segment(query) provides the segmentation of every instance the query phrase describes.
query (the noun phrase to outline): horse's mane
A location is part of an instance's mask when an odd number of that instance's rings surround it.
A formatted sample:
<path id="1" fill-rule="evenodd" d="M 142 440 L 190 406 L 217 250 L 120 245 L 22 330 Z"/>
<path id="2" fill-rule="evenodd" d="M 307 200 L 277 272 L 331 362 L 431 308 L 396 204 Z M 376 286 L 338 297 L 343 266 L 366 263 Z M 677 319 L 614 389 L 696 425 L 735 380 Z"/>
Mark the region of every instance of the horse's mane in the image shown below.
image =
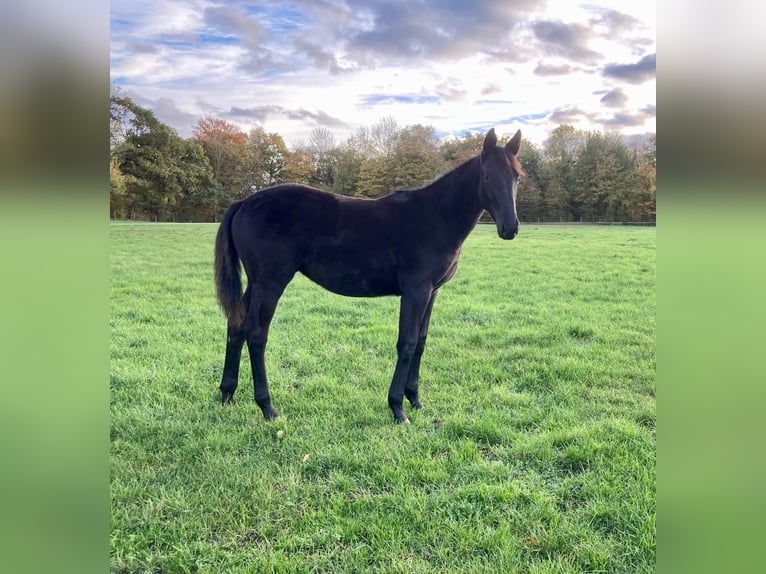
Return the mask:
<path id="1" fill-rule="evenodd" d="M 438 175 L 429 182 L 420 186 L 411 188 L 396 189 L 386 195 L 391 195 L 418 191 L 441 179 L 444 176 L 454 172 L 475 160 L 477 156 L 467 159 L 456 167 L 448 170 Z M 516 156 L 511 154 L 505 154 L 513 170 L 520 175 L 526 176 L 520 162 Z"/>
<path id="2" fill-rule="evenodd" d="M 512 155 L 506 154 L 512 167 L 519 175 L 526 176 L 526 174 L 523 169 L 520 162 L 516 156 Z"/>

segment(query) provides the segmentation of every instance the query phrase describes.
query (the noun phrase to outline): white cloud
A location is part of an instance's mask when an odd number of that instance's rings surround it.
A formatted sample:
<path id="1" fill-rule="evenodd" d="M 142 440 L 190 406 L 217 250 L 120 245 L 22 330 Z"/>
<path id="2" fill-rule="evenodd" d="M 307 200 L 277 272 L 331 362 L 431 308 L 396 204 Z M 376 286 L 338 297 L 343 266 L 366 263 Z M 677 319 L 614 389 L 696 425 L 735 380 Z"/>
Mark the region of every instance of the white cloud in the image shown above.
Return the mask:
<path id="1" fill-rule="evenodd" d="M 656 81 L 652 78 L 638 85 L 620 82 L 603 74 L 605 64 L 635 64 L 656 51 L 654 3 L 627 3 L 607 0 L 581 5 L 562 0 L 549 0 L 543 12 L 537 0 L 509 4 L 506 0 L 495 0 L 458 7 L 453 12 L 420 13 L 420 4 L 372 1 L 354 10 L 336 0 L 317 2 L 292 1 L 218 4 L 204 0 L 112 1 L 112 78 L 127 91 L 141 95 L 146 106 L 184 135 L 191 134 L 189 119 L 208 113 L 224 115 L 233 108 L 274 110 L 261 118 L 264 129 L 280 133 L 288 143 L 305 140 L 316 125 L 327 125 L 340 142 L 357 129 L 391 115 L 401 126 L 416 123 L 433 125 L 440 134 L 456 134 L 496 126 L 499 132 L 511 132 L 520 127 L 528 139 L 542 143 L 564 108 L 584 111 L 572 121 L 582 129 L 603 129 L 602 117 L 617 125 L 620 118 L 626 120 L 621 128 L 628 134 L 656 130 L 656 118 L 648 112 L 656 103 Z M 408 39 L 400 36 L 405 30 L 422 31 L 426 14 L 439 25 L 433 34 Z M 625 97 L 611 101 L 611 108 L 599 100 L 618 86 Z M 235 118 L 246 131 L 255 125 L 256 119 Z M 395 40 L 409 43 L 393 50 L 384 43 Z"/>

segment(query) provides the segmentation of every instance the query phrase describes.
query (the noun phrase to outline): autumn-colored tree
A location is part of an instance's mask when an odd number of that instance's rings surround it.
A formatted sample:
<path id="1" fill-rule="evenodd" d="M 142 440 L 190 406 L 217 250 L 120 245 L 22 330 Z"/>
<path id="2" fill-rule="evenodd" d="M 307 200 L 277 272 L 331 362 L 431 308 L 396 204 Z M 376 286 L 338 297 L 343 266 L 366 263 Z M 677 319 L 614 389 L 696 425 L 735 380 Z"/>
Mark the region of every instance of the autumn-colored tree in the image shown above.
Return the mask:
<path id="1" fill-rule="evenodd" d="M 308 184 L 313 176 L 315 168 L 313 156 L 308 151 L 299 149 L 288 153 L 284 159 L 284 166 L 282 176 L 284 182 Z"/>
<path id="2" fill-rule="evenodd" d="M 359 176 L 357 183 L 355 195 L 361 197 L 375 198 L 386 194 L 392 191 L 392 187 L 389 183 L 389 174 L 388 163 L 384 157 L 374 157 L 364 159 L 360 165 Z"/>
<path id="3" fill-rule="evenodd" d="M 247 137 L 236 124 L 209 115 L 205 115 L 197 121 L 193 128 L 194 139 L 201 144 L 212 168 L 215 182 L 215 191 L 213 220 L 217 220 L 231 202 L 244 196 L 248 192 L 245 180 L 245 160 L 247 152 Z"/>
<path id="4" fill-rule="evenodd" d="M 474 134 L 467 134 L 459 139 L 452 139 L 445 141 L 442 145 L 442 155 L 446 163 L 446 169 L 451 169 L 474 157 L 480 153 L 486 133 L 476 133 Z"/>
<path id="5" fill-rule="evenodd" d="M 194 137 L 186 140 L 148 111 L 113 89 L 110 99 L 110 212 L 112 217 L 217 221 L 230 202 L 260 189 L 283 182 L 309 183 L 342 195 L 380 197 L 396 189 L 421 186 L 439 174 L 479 154 L 485 133 L 477 133 L 439 142 L 432 126 L 410 125 L 401 129 L 393 118 L 385 118 L 370 126 L 360 128 L 339 146 L 327 128 L 315 128 L 303 144 L 288 152 L 281 136 L 257 126 L 246 136 L 236 124 L 206 115 L 193 125 Z M 613 133 L 584 132 L 563 124 L 552 130 L 542 148 L 525 139 L 519 157 L 525 172 L 518 189 L 517 204 L 521 221 L 654 221 L 656 217 L 656 135 L 625 138 Z"/>

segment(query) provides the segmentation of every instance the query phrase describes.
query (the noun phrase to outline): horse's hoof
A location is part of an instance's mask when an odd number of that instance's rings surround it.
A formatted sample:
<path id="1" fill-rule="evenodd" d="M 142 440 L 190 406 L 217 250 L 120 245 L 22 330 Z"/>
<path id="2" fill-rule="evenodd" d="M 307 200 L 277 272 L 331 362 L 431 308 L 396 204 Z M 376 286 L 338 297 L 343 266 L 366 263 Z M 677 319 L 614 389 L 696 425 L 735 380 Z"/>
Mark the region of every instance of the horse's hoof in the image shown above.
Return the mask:
<path id="1" fill-rule="evenodd" d="M 278 418 L 280 416 L 279 415 L 273 408 L 263 412 L 264 419 L 268 421 L 270 421 Z"/>
<path id="2" fill-rule="evenodd" d="M 414 401 L 416 402 L 411 403 L 412 408 L 415 410 L 420 410 L 424 409 L 424 405 L 418 400 Z"/>
<path id="3" fill-rule="evenodd" d="M 405 425 L 411 424 L 409 419 L 405 416 L 402 418 L 395 417 L 395 423 L 398 424 L 407 424 Z"/>

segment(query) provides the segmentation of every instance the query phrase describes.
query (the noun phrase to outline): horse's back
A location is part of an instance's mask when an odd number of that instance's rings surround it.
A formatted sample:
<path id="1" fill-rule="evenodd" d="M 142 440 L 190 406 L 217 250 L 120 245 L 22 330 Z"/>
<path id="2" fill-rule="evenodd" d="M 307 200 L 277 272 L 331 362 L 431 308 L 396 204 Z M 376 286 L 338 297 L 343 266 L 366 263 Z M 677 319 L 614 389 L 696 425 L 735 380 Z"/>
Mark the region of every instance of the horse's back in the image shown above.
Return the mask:
<path id="1" fill-rule="evenodd" d="M 401 209 L 401 202 L 392 202 L 384 198 L 373 200 L 338 195 L 300 184 L 283 184 L 256 192 L 244 200 L 237 216 L 238 231 L 252 237 L 318 242 L 350 241 L 360 245 L 377 243 L 401 232 L 406 216 Z"/>
<path id="2" fill-rule="evenodd" d="M 284 184 L 259 191 L 244 199 L 234 224 L 240 233 L 248 236 L 271 239 L 281 238 L 286 239 L 290 238 L 297 239 L 304 237 L 330 233 L 337 220 L 338 204 L 336 196 L 308 186 L 296 184 Z"/>

